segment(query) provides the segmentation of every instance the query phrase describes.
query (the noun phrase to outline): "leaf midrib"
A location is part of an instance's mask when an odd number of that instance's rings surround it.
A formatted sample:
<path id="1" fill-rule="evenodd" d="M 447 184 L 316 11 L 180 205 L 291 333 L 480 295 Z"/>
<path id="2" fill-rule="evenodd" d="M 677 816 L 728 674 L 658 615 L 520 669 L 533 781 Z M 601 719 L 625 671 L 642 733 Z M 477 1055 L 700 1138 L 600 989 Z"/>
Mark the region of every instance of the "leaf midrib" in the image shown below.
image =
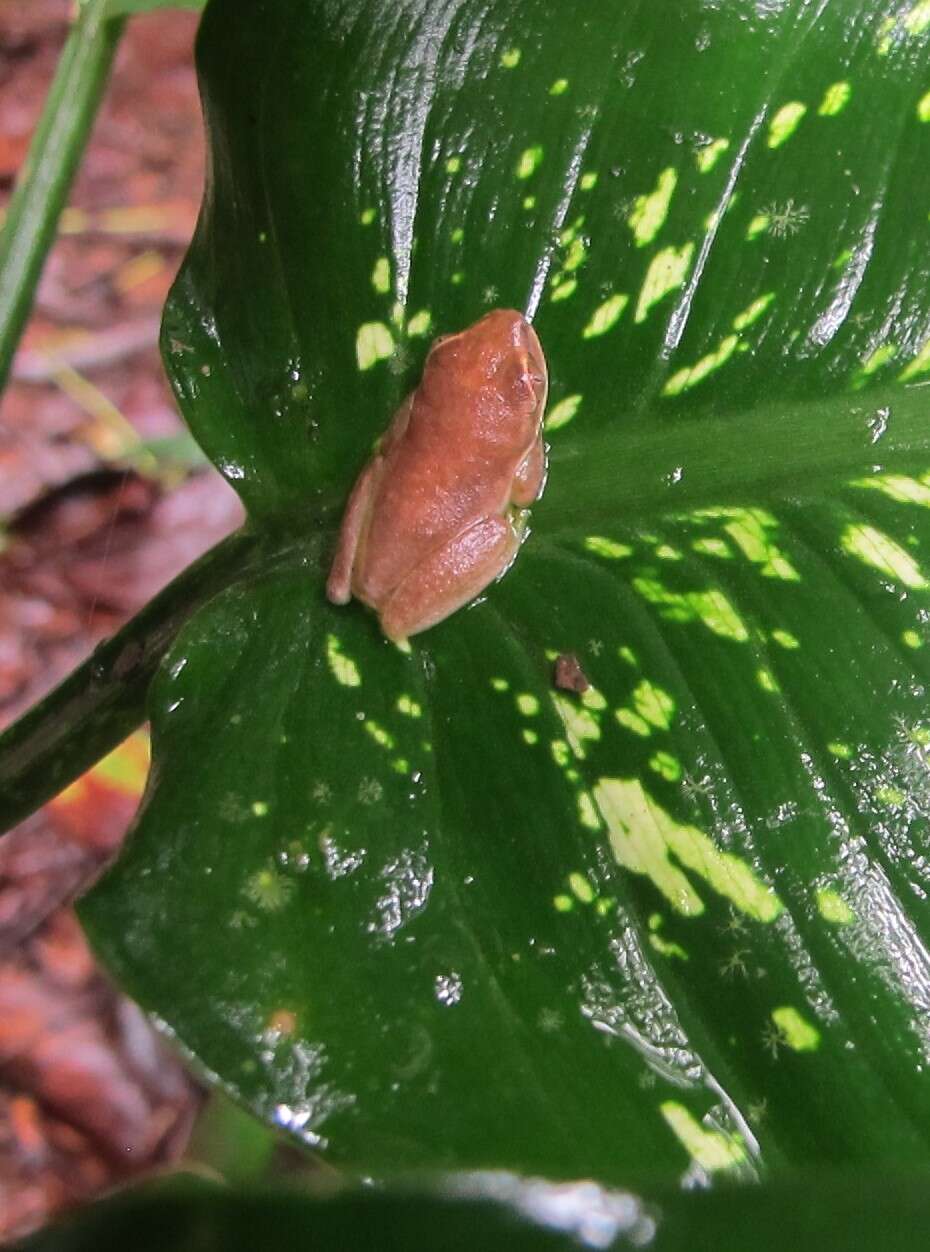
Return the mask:
<path id="1" fill-rule="evenodd" d="M 612 425 L 560 445 L 558 433 L 553 436 L 545 497 L 534 507 L 534 524 L 549 533 L 577 531 L 606 519 L 639 518 L 645 514 L 676 513 L 696 507 L 738 500 L 755 503 L 761 495 L 820 496 L 856 477 L 912 465 L 923 453 L 930 467 L 930 393 L 919 386 L 895 387 L 808 401 L 764 404 L 744 414 L 659 419 L 660 429 L 647 427 L 645 419 L 631 427 L 618 457 L 618 431 Z M 887 434 L 874 443 L 868 420 L 883 409 L 889 410 Z M 671 484 L 680 469 L 680 480 Z"/>

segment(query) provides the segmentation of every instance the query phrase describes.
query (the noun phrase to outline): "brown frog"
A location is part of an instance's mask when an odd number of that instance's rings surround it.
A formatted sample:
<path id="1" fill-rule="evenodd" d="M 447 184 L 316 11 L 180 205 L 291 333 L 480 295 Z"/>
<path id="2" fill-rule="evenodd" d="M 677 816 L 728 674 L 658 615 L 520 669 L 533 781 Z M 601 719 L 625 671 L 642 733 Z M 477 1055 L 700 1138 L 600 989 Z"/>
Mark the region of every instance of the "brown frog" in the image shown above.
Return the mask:
<path id="1" fill-rule="evenodd" d="M 384 634 L 396 641 L 431 627 L 474 598 L 512 563 L 523 536 L 514 514 L 537 499 L 545 479 L 545 452 L 540 431 L 549 383 L 545 358 L 535 331 L 518 311 L 497 308 L 460 333 L 438 338 L 430 349 L 419 386 L 402 402 L 377 450 L 362 471 L 349 497 L 326 590 L 331 602 L 344 605 L 354 595 L 377 611 Z"/>

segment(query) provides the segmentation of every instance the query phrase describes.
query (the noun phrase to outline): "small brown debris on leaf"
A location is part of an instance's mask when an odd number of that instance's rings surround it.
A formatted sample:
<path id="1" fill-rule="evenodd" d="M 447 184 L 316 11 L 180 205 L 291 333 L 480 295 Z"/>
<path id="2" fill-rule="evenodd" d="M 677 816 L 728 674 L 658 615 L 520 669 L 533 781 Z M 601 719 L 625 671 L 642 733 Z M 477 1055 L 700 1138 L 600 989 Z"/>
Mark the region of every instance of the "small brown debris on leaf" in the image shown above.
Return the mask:
<path id="1" fill-rule="evenodd" d="M 297 1023 L 296 1015 L 291 1010 L 283 1008 L 275 1011 L 271 1014 L 266 1025 L 266 1032 L 279 1037 L 293 1035 L 296 1029 Z"/>
<path id="2" fill-rule="evenodd" d="M 561 653 L 556 659 L 554 669 L 554 684 L 557 688 L 582 693 L 588 689 L 590 684 L 582 668 L 578 657 L 573 653 Z"/>

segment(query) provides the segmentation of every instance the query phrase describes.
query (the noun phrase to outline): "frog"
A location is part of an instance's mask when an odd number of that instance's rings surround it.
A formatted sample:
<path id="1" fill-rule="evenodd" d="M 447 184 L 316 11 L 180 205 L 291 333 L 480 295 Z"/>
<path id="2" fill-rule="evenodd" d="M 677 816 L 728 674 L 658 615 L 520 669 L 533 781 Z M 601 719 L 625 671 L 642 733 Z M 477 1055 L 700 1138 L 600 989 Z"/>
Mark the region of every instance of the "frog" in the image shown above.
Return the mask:
<path id="1" fill-rule="evenodd" d="M 525 511 L 542 494 L 547 470 L 542 426 L 548 390 L 548 366 L 539 338 L 527 319 L 517 310 L 497 307 L 463 330 L 437 338 L 429 348 L 419 384 L 402 402 L 374 452 L 361 471 L 347 501 L 325 592 L 332 603 L 343 606 L 354 596 L 375 611 L 386 638 L 399 642 L 432 627 L 475 599 L 511 566 L 528 531 Z"/>

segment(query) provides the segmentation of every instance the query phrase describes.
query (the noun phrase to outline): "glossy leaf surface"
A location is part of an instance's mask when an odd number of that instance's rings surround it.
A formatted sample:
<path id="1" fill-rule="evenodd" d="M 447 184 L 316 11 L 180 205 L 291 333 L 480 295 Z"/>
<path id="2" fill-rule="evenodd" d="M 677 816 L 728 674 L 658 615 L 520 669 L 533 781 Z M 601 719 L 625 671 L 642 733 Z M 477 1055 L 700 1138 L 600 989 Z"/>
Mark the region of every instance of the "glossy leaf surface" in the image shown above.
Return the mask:
<path id="1" fill-rule="evenodd" d="M 101 1247 L 131 1247 L 141 1252 L 230 1252 L 262 1246 L 271 1233 L 280 1252 L 302 1252 L 308 1245 L 322 1252 L 341 1252 L 348 1247 L 364 1247 L 376 1252 L 472 1252 L 540 1252 L 559 1249 L 624 1249 L 648 1247 L 656 1252 L 688 1252 L 695 1248 L 713 1248 L 718 1252 L 745 1252 L 746 1247 L 775 1252 L 788 1245 L 800 1252 L 856 1252 L 880 1248 L 885 1252 L 909 1252 L 924 1248 L 930 1207 L 924 1180 L 874 1180 L 865 1187 L 856 1179 L 819 1179 L 814 1183 L 675 1194 L 672 1190 L 612 1191 L 587 1183 L 554 1186 L 541 1180 L 521 1181 L 501 1174 L 449 1179 L 443 1187 L 338 1194 L 315 1199 L 288 1192 L 231 1195 L 175 1182 L 105 1201 L 60 1228 L 44 1233 L 25 1243 L 23 1252 L 94 1252 Z"/>
<path id="2" fill-rule="evenodd" d="M 199 52 L 213 160 L 204 217 L 166 315 L 165 356 L 193 433 L 246 499 L 255 526 L 303 537 L 292 556 L 219 595 L 187 625 L 152 690 L 155 772 L 134 838 L 83 911 L 99 948 L 129 988 L 229 1090 L 337 1161 L 373 1174 L 414 1166 L 494 1166 L 616 1181 L 637 1172 L 751 1175 L 791 1163 L 926 1161 L 929 1146 L 928 661 L 930 470 L 930 148 L 927 5 L 700 3 L 554 6 L 543 0 L 280 0 L 243 6 L 214 0 L 205 16 Z M 550 362 L 550 479 L 517 564 L 479 603 L 397 650 L 361 607 L 331 608 L 322 593 L 338 510 L 373 441 L 419 373 L 430 335 L 460 329 L 493 305 L 518 305 L 532 316 Z M 574 652 L 591 684 L 583 695 L 553 689 L 553 659 Z"/>

